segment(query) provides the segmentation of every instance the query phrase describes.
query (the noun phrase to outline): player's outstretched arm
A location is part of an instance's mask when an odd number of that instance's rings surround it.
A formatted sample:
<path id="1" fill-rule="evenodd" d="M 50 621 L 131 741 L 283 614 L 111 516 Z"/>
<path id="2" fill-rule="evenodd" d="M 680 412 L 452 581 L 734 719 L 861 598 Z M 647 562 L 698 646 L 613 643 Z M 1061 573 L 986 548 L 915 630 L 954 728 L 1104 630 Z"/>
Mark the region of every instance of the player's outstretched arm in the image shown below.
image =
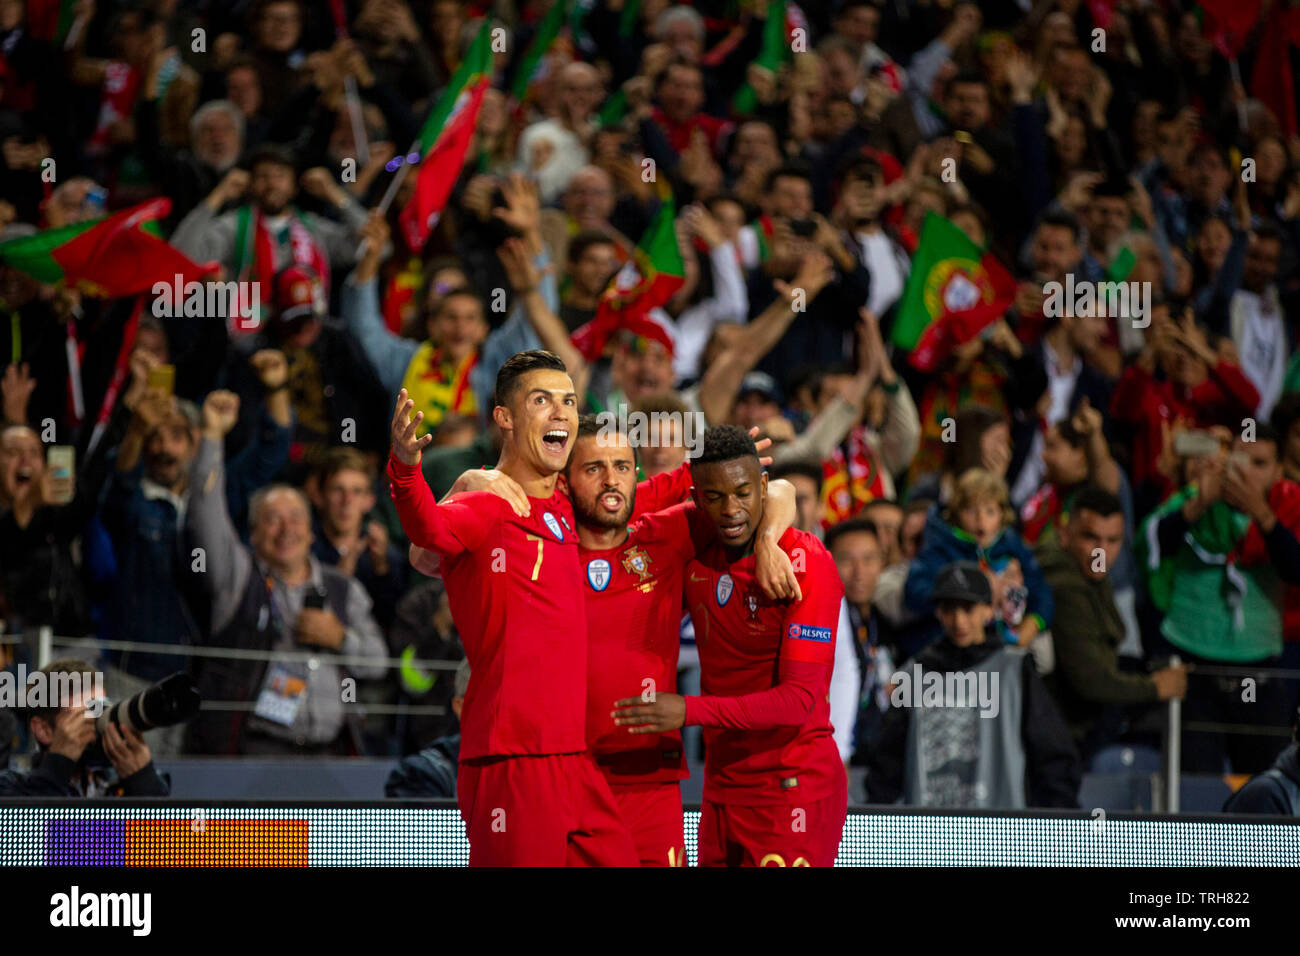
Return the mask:
<path id="1" fill-rule="evenodd" d="M 412 544 L 429 551 L 435 551 L 445 558 L 473 548 L 484 539 L 495 516 L 458 502 L 438 505 L 422 473 L 420 466 L 421 451 L 433 440 L 431 435 L 420 436 L 418 427 L 423 418 L 423 412 L 411 416 L 414 405 L 403 388 L 399 394 L 392 424 L 392 448 L 387 471 L 390 482 L 390 492 L 403 529 Z"/>
<path id="2" fill-rule="evenodd" d="M 471 469 L 461 473 L 442 500 L 446 502 L 452 495 L 463 492 L 476 491 L 487 491 L 505 500 L 519 517 L 527 517 L 532 509 L 526 492 L 512 477 L 496 469 Z"/>
<path id="3" fill-rule="evenodd" d="M 690 500 L 691 496 L 692 481 L 689 458 L 676 468 L 638 483 L 633 518 L 667 509 Z M 773 444 L 770 438 L 757 439 L 761 430 L 756 426 L 749 430 L 750 437 L 755 439 L 755 449 L 760 455 L 760 465 L 766 468 L 772 465 L 773 458 L 764 454 Z"/>
<path id="4" fill-rule="evenodd" d="M 657 694 L 648 702 L 636 697 L 617 701 L 613 714 L 616 725 L 629 727 L 629 733 L 655 733 L 692 725 L 733 729 L 769 729 L 803 725 L 813 713 L 818 701 L 826 697 L 834 658 L 834 642 L 843 590 L 834 564 L 824 547 L 807 548 L 804 597 L 790 605 L 782 625 L 777 684 L 766 690 L 735 697 Z"/>

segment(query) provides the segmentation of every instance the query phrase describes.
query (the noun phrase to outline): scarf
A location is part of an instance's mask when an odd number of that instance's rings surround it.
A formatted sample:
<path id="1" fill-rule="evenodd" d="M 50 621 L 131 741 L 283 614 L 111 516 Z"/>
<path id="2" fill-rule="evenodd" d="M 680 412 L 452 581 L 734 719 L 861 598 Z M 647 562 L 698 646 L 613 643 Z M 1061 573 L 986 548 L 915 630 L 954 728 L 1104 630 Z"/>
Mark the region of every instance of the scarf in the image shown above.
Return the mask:
<path id="1" fill-rule="evenodd" d="M 237 209 L 234 259 L 241 300 L 228 318 L 228 324 L 232 335 L 254 332 L 261 328 L 272 293 L 272 281 L 276 273 L 276 245 L 279 241 L 278 237 L 273 238 L 260 209 L 256 210 L 250 205 L 243 205 Z M 329 260 L 299 211 L 291 208 L 288 212 L 288 252 L 291 263 L 312 269 L 319 278 L 323 289 L 330 289 Z M 243 290 L 247 289 L 250 283 L 258 283 L 258 312 L 251 320 L 243 321 L 242 316 L 247 309 L 242 300 Z"/>

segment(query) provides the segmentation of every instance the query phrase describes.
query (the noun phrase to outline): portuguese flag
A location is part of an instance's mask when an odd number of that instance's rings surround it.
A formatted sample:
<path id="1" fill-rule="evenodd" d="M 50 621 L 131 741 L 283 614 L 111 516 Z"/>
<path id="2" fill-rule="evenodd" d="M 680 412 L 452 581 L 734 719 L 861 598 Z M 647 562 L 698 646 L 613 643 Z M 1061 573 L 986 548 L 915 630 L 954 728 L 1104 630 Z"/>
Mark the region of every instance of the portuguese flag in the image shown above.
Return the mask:
<path id="1" fill-rule="evenodd" d="M 933 371 L 954 346 L 969 341 L 1002 316 L 1014 299 L 1015 282 L 998 260 L 974 243 L 951 221 L 930 211 L 924 219 L 919 245 L 903 295 L 891 337 L 897 347 L 910 351 L 910 363 L 920 371 Z"/>
<path id="2" fill-rule="evenodd" d="M 198 265 L 157 235 L 157 220 L 169 214 L 172 201 L 166 197 L 154 199 L 102 219 L 52 229 L 0 244 L 0 261 L 44 283 L 65 285 L 97 298 L 117 298 L 151 291 L 156 282 L 165 281 L 171 286 L 179 274 L 184 283 L 217 272 L 217 264 Z"/>
<path id="3" fill-rule="evenodd" d="M 591 362 L 602 354 L 609 336 L 618 331 L 627 331 L 661 342 L 672 352 L 673 344 L 668 332 L 648 315 L 651 310 L 664 304 L 684 284 L 685 270 L 674 227 L 676 208 L 671 194 L 666 194 L 654 219 L 643 236 L 632 258 L 614 278 L 602 296 L 594 318 L 572 334 L 573 345 Z"/>
<path id="4" fill-rule="evenodd" d="M 522 103 L 525 99 L 529 88 L 536 75 L 543 56 L 548 52 L 568 18 L 569 0 L 554 0 L 523 56 L 513 80 L 511 94 L 516 101 Z"/>
<path id="5" fill-rule="evenodd" d="M 417 253 L 421 251 L 462 170 L 484 95 L 491 85 L 493 72 L 491 44 L 491 20 L 485 20 L 465 57 L 437 102 L 421 130 L 418 149 L 422 157 L 417 175 L 415 192 L 399 217 L 411 249 Z"/>
<path id="6" fill-rule="evenodd" d="M 791 60 L 793 55 L 790 39 L 791 24 L 787 22 L 787 5 L 785 0 L 773 0 L 768 5 L 760 52 L 752 64 L 775 73 L 780 65 Z M 733 111 L 738 115 L 751 114 L 758 104 L 756 92 L 746 80 L 735 95 L 732 102 Z"/>

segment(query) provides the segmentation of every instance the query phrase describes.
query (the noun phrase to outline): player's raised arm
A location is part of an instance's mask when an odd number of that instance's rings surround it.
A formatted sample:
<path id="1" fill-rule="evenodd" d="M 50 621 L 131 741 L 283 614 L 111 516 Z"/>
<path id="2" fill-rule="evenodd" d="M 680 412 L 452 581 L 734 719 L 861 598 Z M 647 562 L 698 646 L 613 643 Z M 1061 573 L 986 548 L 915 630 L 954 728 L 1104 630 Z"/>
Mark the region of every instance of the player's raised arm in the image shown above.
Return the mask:
<path id="1" fill-rule="evenodd" d="M 387 470 L 392 498 L 404 531 L 413 545 L 449 557 L 473 548 L 484 539 L 496 515 L 458 502 L 438 505 L 420 469 L 421 451 L 433 440 L 431 435 L 419 436 L 419 425 L 423 418 L 423 412 L 410 416 L 415 404 L 403 388 L 397 400 L 392 425 L 392 448 Z"/>
<path id="2" fill-rule="evenodd" d="M 834 565 L 824 547 L 800 556 L 806 569 L 802 586 L 803 598 L 792 603 L 784 619 L 777 684 L 770 689 L 735 697 L 658 694 L 649 704 L 636 697 L 617 701 L 613 715 L 617 725 L 628 727 L 631 734 L 660 733 L 691 725 L 747 730 L 802 726 L 813 712 L 819 698 L 825 696 L 834 659 L 834 645 L 842 589 Z"/>

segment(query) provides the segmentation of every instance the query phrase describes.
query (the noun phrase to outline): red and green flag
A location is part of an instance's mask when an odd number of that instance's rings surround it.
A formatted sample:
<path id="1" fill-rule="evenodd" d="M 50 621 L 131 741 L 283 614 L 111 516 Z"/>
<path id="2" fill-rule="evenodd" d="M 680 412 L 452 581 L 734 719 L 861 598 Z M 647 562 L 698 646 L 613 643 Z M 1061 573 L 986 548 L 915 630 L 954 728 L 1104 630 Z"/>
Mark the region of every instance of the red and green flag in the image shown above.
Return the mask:
<path id="1" fill-rule="evenodd" d="M 415 192 L 399 217 L 411 250 L 420 252 L 447 201 L 463 167 L 484 95 L 491 85 L 493 73 L 491 42 L 491 20 L 485 20 L 465 57 L 427 119 L 420 133 L 418 149 L 422 157 L 416 177 Z"/>
<path id="2" fill-rule="evenodd" d="M 511 88 L 511 94 L 516 102 L 523 103 L 534 80 L 540 78 L 542 59 L 552 47 L 561 30 L 565 25 L 569 15 L 569 0 L 554 0 L 523 56 L 516 71 Z"/>
<path id="3" fill-rule="evenodd" d="M 954 346 L 968 342 L 1003 315 L 1014 299 L 1015 285 L 1013 278 L 993 255 L 984 251 L 950 220 L 929 211 L 924 220 L 920 240 L 890 339 L 896 346 L 911 353 L 909 362 L 920 371 L 933 371 Z"/>
<path id="4" fill-rule="evenodd" d="M 643 236 L 632 258 L 614 278 L 600 299 L 595 317 L 573 333 L 572 342 L 588 360 L 594 360 L 602 354 L 609 336 L 619 331 L 630 331 L 638 335 L 659 341 L 672 351 L 672 339 L 664 327 L 649 317 L 650 310 L 663 305 L 685 282 L 685 268 L 674 227 L 676 207 L 671 194 L 666 194 L 654 219 Z"/>
<path id="5" fill-rule="evenodd" d="M 768 5 L 760 52 L 750 65 L 760 67 L 774 74 L 782 64 L 789 62 L 793 56 L 791 38 L 793 29 L 802 21 L 802 12 L 792 4 L 787 5 L 786 0 L 773 0 Z M 758 104 L 756 92 L 747 80 L 735 94 L 732 103 L 733 110 L 738 116 L 752 113 Z"/>
<path id="6" fill-rule="evenodd" d="M 44 283 L 62 284 L 96 298 L 117 298 L 151 291 L 156 282 L 164 281 L 171 285 L 179 274 L 183 282 L 194 281 L 218 271 L 217 264 L 198 265 L 158 236 L 157 220 L 169 214 L 172 202 L 165 197 L 154 199 L 98 220 L 47 230 L 0 244 L 0 261 Z"/>

